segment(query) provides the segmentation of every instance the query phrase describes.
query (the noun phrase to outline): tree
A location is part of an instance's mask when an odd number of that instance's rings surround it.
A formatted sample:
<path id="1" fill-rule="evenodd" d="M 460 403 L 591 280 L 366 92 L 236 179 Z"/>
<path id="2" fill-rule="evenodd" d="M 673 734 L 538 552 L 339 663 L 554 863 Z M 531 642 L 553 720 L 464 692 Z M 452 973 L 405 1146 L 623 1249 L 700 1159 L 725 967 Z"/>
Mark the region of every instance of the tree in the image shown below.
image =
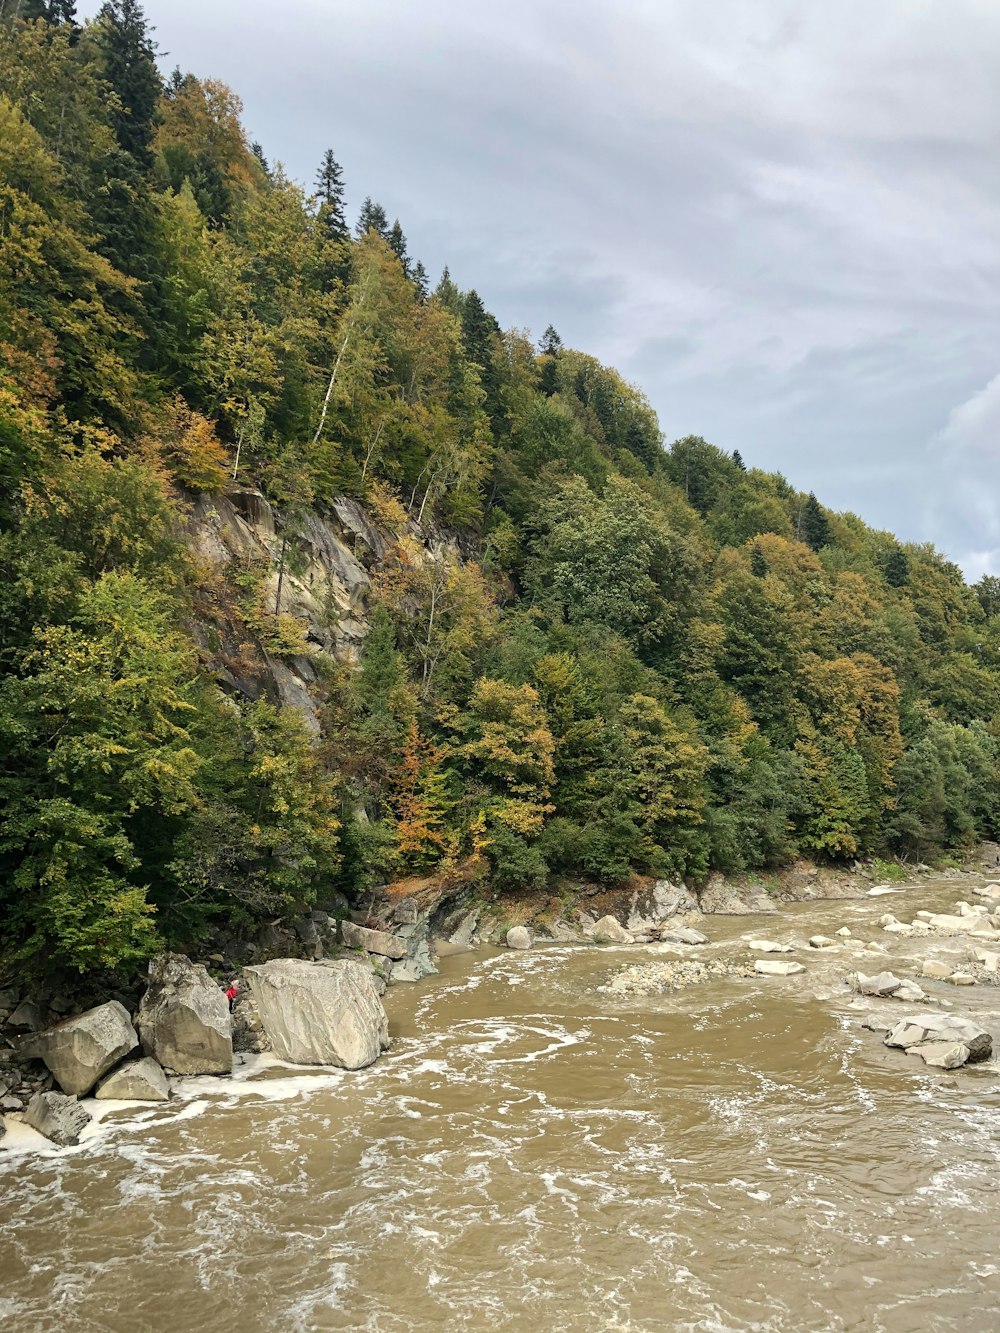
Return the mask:
<path id="1" fill-rule="evenodd" d="M 758 578 L 764 578 L 769 572 L 769 566 L 761 548 L 758 542 L 754 544 L 751 550 L 750 565 L 750 570 L 753 575 Z"/>
<path id="2" fill-rule="evenodd" d="M 745 472 L 746 468 L 743 458 L 739 450 L 735 449 L 732 455 L 733 461 L 740 471 Z"/>
<path id="3" fill-rule="evenodd" d="M 151 146 L 154 134 L 157 103 L 162 87 L 156 64 L 156 49 L 139 0 L 107 0 L 100 11 L 96 39 L 102 58 L 102 72 L 119 99 L 109 109 L 110 121 L 119 144 L 144 173 L 152 166 Z"/>
<path id="4" fill-rule="evenodd" d="M 908 581 L 909 573 L 909 562 L 905 551 L 899 546 L 894 546 L 886 557 L 883 568 L 886 581 L 891 587 L 898 588 L 904 587 Z"/>
<path id="5" fill-rule="evenodd" d="M 800 519 L 800 528 L 802 540 L 815 551 L 819 551 L 830 542 L 831 536 L 829 521 L 824 510 L 817 500 L 815 494 L 810 492 L 802 508 Z"/>
<path id="6" fill-rule="evenodd" d="M 549 324 L 546 328 L 538 345 L 540 355 L 555 357 L 562 349 L 562 340 L 553 326 Z"/>
<path id="7" fill-rule="evenodd" d="M 418 260 L 413 266 L 410 275 L 411 280 L 415 286 L 419 300 L 423 301 L 427 299 L 429 292 L 428 277 L 426 269 L 422 262 Z"/>
<path id="8" fill-rule="evenodd" d="M 367 196 L 361 209 L 355 231 L 357 238 L 362 239 L 372 230 L 385 240 L 388 235 L 388 225 L 387 218 L 384 208 Z"/>
<path id="9" fill-rule="evenodd" d="M 406 239 L 398 219 L 395 219 L 389 231 L 387 238 L 389 246 L 398 259 L 405 275 L 410 277 L 410 265 L 406 248 Z"/>
<path id="10" fill-rule="evenodd" d="M 335 158 L 332 149 L 328 148 L 325 152 L 316 176 L 316 193 L 320 203 L 320 219 L 332 240 L 345 240 L 349 233 L 345 210 L 345 187 L 343 183 L 342 170 Z"/>

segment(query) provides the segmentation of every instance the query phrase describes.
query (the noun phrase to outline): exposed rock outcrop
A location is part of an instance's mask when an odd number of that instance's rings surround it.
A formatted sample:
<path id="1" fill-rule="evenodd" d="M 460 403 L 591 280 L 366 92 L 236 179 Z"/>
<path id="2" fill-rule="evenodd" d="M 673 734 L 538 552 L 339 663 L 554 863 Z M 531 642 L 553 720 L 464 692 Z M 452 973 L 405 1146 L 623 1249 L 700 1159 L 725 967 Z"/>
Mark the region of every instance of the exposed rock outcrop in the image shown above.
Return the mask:
<path id="1" fill-rule="evenodd" d="M 351 959 L 322 964 L 290 959 L 280 959 L 245 970 L 263 1026 L 277 1056 L 294 1064 L 329 1065 L 356 1070 L 372 1063 L 388 1045 L 388 1021 L 368 967 Z"/>
<path id="2" fill-rule="evenodd" d="M 193 963 L 184 955 L 164 954 L 151 961 L 149 968 L 149 986 L 140 1004 L 138 1023 L 142 1050 L 165 1069 L 176 1074 L 225 1074 L 231 1072 L 233 1061 L 230 1015 L 224 993 L 212 979 L 203 965 Z"/>
<path id="3" fill-rule="evenodd" d="M 63 1092 L 73 1097 L 85 1095 L 104 1074 L 139 1045 L 128 1011 L 118 1001 L 109 1001 L 26 1039 L 21 1045 L 21 1052 L 41 1059 L 53 1075 Z"/>
<path id="4" fill-rule="evenodd" d="M 121 1066 L 102 1080 L 95 1091 L 95 1098 L 128 1101 L 166 1101 L 170 1095 L 165 1073 L 157 1062 L 148 1056 Z"/>
<path id="5" fill-rule="evenodd" d="M 341 937 L 344 944 L 351 948 L 359 948 L 371 953 L 394 960 L 401 960 L 407 956 L 407 945 L 405 941 L 387 932 L 363 927 L 345 919 L 341 923 Z"/>
<path id="6" fill-rule="evenodd" d="M 92 1116 L 75 1098 L 54 1092 L 42 1092 L 31 1098 L 24 1116 L 24 1122 L 60 1147 L 76 1145 L 84 1128 L 91 1122 Z"/>

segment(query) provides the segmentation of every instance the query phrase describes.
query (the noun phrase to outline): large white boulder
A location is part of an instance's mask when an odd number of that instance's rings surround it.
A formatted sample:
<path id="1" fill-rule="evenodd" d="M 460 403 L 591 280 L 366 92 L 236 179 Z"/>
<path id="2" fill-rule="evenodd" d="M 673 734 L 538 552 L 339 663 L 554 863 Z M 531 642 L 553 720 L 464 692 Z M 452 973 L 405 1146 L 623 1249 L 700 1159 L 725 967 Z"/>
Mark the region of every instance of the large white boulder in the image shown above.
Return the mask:
<path id="1" fill-rule="evenodd" d="M 232 1071 L 233 1058 L 230 1015 L 224 992 L 212 979 L 203 965 L 191 963 L 184 955 L 166 954 L 153 959 L 149 966 L 149 986 L 141 1001 L 138 1018 L 139 1032 L 144 1053 L 152 1057 L 165 1069 L 177 1074 L 226 1074 Z"/>
<path id="2" fill-rule="evenodd" d="M 405 940 L 386 932 L 357 925 L 346 919 L 341 922 L 341 937 L 345 945 L 352 948 L 358 948 L 394 960 L 403 960 L 407 955 L 407 944 Z"/>
<path id="3" fill-rule="evenodd" d="M 38 1092 L 31 1098 L 25 1113 L 23 1121 L 59 1146 L 72 1146 L 79 1142 L 80 1134 L 93 1117 L 75 1098 L 54 1092 Z"/>
<path id="4" fill-rule="evenodd" d="M 62 1022 L 43 1032 L 33 1035 L 21 1044 L 22 1052 L 42 1059 L 63 1091 L 70 1096 L 82 1096 L 90 1090 L 102 1075 L 138 1046 L 138 1039 L 132 1025 L 129 1013 L 120 1002 L 110 1001 Z"/>
<path id="5" fill-rule="evenodd" d="M 169 1094 L 167 1079 L 161 1067 L 149 1056 L 121 1066 L 101 1081 L 94 1094 L 97 1099 L 158 1102 L 168 1100 Z"/>
<path id="6" fill-rule="evenodd" d="M 755 972 L 760 975 L 771 976 L 788 976 L 805 972 L 805 967 L 800 963 L 792 961 L 783 961 L 771 959 L 756 959 L 754 966 Z"/>
<path id="7" fill-rule="evenodd" d="M 613 915 L 607 915 L 596 922 L 590 934 L 596 943 L 615 943 L 626 944 L 633 943 L 633 937 L 620 923 Z"/>
<path id="8" fill-rule="evenodd" d="M 525 927 L 520 925 L 510 928 L 506 933 L 506 943 L 508 948 L 519 950 L 527 950 L 531 948 L 533 943 L 531 932 Z"/>
<path id="9" fill-rule="evenodd" d="M 324 964 L 292 959 L 279 959 L 245 970 L 260 1017 L 276 1055 L 292 1063 L 358 1069 L 373 1063 L 388 1045 L 388 1021 L 368 967 L 351 959 Z"/>

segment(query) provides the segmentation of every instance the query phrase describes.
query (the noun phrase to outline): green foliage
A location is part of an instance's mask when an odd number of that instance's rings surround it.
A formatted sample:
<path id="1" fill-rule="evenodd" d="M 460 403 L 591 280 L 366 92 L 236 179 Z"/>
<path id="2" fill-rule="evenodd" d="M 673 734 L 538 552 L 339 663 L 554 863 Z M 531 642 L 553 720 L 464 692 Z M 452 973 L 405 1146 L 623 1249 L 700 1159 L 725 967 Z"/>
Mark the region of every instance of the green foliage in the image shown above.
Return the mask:
<path id="1" fill-rule="evenodd" d="M 4 9 L 0 67 L 0 954 L 31 969 L 132 967 L 164 944 L 191 947 L 218 921 L 246 927 L 297 910 L 334 885 L 358 898 L 399 873 L 482 875 L 506 891 L 542 889 L 555 875 L 623 884 L 635 871 L 693 876 L 777 867 L 800 855 L 940 857 L 999 831 L 1000 581 L 987 575 L 972 589 L 932 547 L 905 545 L 693 435 L 665 448 L 658 419 L 641 391 L 548 328 L 536 345 L 524 330 L 503 331 L 476 290 L 462 291 L 446 270 L 433 293 L 399 223 L 368 197 L 353 238 L 345 222 L 342 168 L 328 149 L 309 195 L 247 141 L 239 99 L 223 83 L 178 72 L 162 85 L 152 33 L 136 0 L 109 0 L 94 23 L 77 29 L 67 0 Z M 370 582 L 352 570 L 359 603 L 346 608 L 315 584 L 314 627 L 284 613 L 289 578 L 312 579 L 316 566 L 304 553 L 333 507 Z M 244 558 L 221 567 L 212 530 L 228 487 L 266 495 L 278 522 L 271 553 L 249 538 Z M 311 736 L 295 709 L 272 704 L 288 667 L 308 655 L 321 731 Z M 322 643 L 341 619 L 367 617 L 371 628 L 357 663 L 335 659 Z"/>

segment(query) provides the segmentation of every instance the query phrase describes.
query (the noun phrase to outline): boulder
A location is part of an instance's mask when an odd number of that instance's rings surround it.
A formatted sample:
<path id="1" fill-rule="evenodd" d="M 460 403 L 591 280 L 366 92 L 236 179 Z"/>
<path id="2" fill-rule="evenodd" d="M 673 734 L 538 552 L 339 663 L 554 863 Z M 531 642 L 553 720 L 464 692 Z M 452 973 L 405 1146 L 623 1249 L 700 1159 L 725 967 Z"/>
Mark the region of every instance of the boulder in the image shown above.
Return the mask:
<path id="1" fill-rule="evenodd" d="M 973 895 L 979 896 L 991 901 L 1000 900 L 1000 884 L 992 883 L 983 886 L 974 888 L 972 891 Z"/>
<path id="2" fill-rule="evenodd" d="M 13 1028 L 17 1028 L 36 1033 L 44 1027 L 44 1018 L 40 1006 L 35 1000 L 25 999 L 10 1014 L 6 1020 L 6 1026 Z"/>
<path id="3" fill-rule="evenodd" d="M 1000 953 L 986 950 L 981 948 L 974 948 L 972 952 L 974 960 L 980 963 L 986 972 L 992 974 L 996 974 L 1000 968 Z"/>
<path id="4" fill-rule="evenodd" d="M 894 1026 L 885 1037 L 885 1045 L 906 1050 L 928 1042 L 960 1042 L 969 1048 L 969 1060 L 975 1062 L 988 1059 L 992 1051 L 992 1039 L 989 1033 L 971 1020 L 947 1014 L 929 1014 L 905 1018 Z"/>
<path id="5" fill-rule="evenodd" d="M 61 1147 L 76 1145 L 84 1128 L 90 1123 L 92 1116 L 75 1098 L 54 1092 L 39 1092 L 31 1098 L 24 1116 L 24 1122 Z"/>
<path id="6" fill-rule="evenodd" d="M 947 977 L 948 983 L 957 986 L 971 986 L 976 984 L 976 978 L 970 974 L 957 971 Z"/>
<path id="7" fill-rule="evenodd" d="M 892 999 L 907 1002 L 924 1002 L 927 998 L 926 993 L 915 982 L 905 979 L 893 994 Z"/>
<path id="8" fill-rule="evenodd" d="M 861 995 L 883 997 L 893 995 L 901 986 L 904 982 L 889 971 L 884 971 L 876 976 L 867 976 L 860 972 L 855 974 L 854 987 Z"/>
<path id="9" fill-rule="evenodd" d="M 819 934 L 810 937 L 808 942 L 810 947 L 814 949 L 828 949 L 840 947 L 834 939 L 824 935 Z"/>
<path id="10" fill-rule="evenodd" d="M 393 914 L 393 920 L 400 925 L 416 925 L 419 913 L 417 901 L 412 898 L 405 898 L 396 903 Z"/>
<path id="11" fill-rule="evenodd" d="M 20 1052 L 42 1059 L 63 1091 L 70 1096 L 84 1096 L 101 1077 L 139 1045 L 128 1011 L 118 1001 L 110 1001 L 62 1022 L 47 1030 L 29 1037 L 21 1043 Z"/>
<path id="12" fill-rule="evenodd" d="M 149 963 L 149 986 L 140 1003 L 138 1022 L 140 1039 L 144 1053 L 152 1057 L 165 1069 L 177 1074 L 225 1074 L 231 1072 L 233 1061 L 231 1020 L 224 992 L 212 979 L 204 967 L 179 954 L 164 954 Z"/>
<path id="13" fill-rule="evenodd" d="M 752 939 L 747 942 L 747 946 L 752 952 L 769 953 L 788 953 L 793 951 L 793 945 L 786 943 L 780 943 L 768 940 L 756 939 Z"/>
<path id="14" fill-rule="evenodd" d="M 921 971 L 921 975 L 926 978 L 932 979 L 943 980 L 950 976 L 952 970 L 949 965 L 939 960 L 933 959 L 923 960 Z"/>
<path id="15" fill-rule="evenodd" d="M 628 944 L 633 942 L 633 938 L 614 916 L 607 915 L 596 922 L 591 933 L 593 940 L 598 943 Z"/>
<path id="16" fill-rule="evenodd" d="M 260 1017 L 276 1056 L 293 1064 L 330 1065 L 355 1070 L 372 1064 L 388 1045 L 388 1021 L 368 967 L 360 962 L 346 959 L 322 965 L 293 959 L 280 959 L 245 969 Z"/>
<path id="17" fill-rule="evenodd" d="M 802 964 L 797 962 L 768 959 L 764 960 L 758 959 L 754 965 L 755 972 L 761 975 L 770 976 L 787 976 L 806 971 Z"/>
<path id="18" fill-rule="evenodd" d="M 852 931 L 847 927 L 845 926 L 838 929 L 835 933 L 838 937 L 845 938 L 850 938 L 852 935 Z"/>
<path id="19" fill-rule="evenodd" d="M 531 948 L 533 943 L 531 932 L 525 926 L 514 926 L 506 932 L 506 947 L 517 950 L 526 950 Z"/>
<path id="20" fill-rule="evenodd" d="M 690 927 L 681 926 L 672 928 L 660 937 L 666 942 L 683 944 L 691 946 L 699 945 L 708 943 L 708 938 L 702 932 Z"/>
<path id="21" fill-rule="evenodd" d="M 169 1090 L 165 1074 L 157 1062 L 149 1057 L 145 1057 L 123 1065 L 103 1079 L 98 1086 L 95 1093 L 97 1099 L 156 1102 L 168 1100 Z"/>
<path id="22" fill-rule="evenodd" d="M 954 1069 L 962 1066 L 968 1062 L 970 1054 L 968 1047 L 960 1042 L 933 1041 L 921 1044 L 912 1049 L 919 1055 L 928 1066 L 946 1069 Z"/>
<path id="23" fill-rule="evenodd" d="M 357 925 L 344 919 L 341 923 L 341 937 L 344 944 L 352 948 L 358 948 L 394 960 L 403 960 L 407 955 L 407 943 L 402 939 L 389 933 Z"/>

